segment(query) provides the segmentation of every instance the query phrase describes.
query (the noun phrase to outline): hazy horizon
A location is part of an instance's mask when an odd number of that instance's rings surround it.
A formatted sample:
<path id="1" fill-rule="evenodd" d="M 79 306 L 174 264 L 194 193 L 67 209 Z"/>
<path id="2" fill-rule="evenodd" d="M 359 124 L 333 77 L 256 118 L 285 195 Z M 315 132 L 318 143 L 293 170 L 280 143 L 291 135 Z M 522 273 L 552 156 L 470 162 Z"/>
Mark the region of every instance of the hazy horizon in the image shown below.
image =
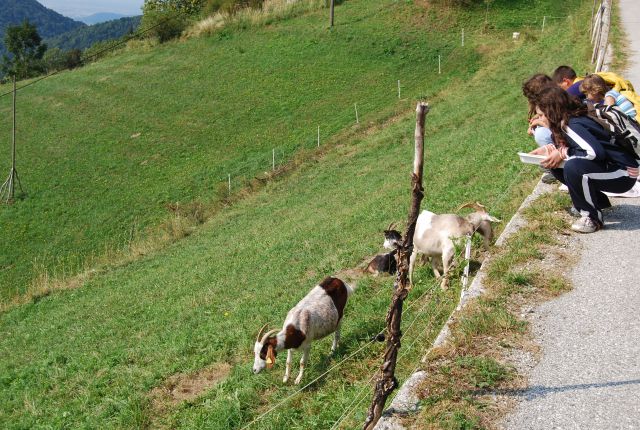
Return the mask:
<path id="1" fill-rule="evenodd" d="M 107 12 L 116 13 L 124 15 L 140 15 L 144 0 L 37 0 L 40 4 L 65 16 L 72 18 L 85 17 L 96 13 Z"/>

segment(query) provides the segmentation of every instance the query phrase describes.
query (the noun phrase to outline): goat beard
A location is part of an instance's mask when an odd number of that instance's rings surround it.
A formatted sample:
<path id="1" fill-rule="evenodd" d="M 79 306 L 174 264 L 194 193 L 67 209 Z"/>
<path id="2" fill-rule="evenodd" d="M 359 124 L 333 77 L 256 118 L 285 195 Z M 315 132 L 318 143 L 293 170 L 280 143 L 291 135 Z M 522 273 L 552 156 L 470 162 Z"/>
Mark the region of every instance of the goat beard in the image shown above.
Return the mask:
<path id="1" fill-rule="evenodd" d="M 276 357 L 274 349 L 274 347 L 270 345 L 268 348 L 267 353 L 267 357 L 266 361 L 267 365 L 266 364 L 267 369 L 271 369 L 273 366 L 275 362 Z"/>

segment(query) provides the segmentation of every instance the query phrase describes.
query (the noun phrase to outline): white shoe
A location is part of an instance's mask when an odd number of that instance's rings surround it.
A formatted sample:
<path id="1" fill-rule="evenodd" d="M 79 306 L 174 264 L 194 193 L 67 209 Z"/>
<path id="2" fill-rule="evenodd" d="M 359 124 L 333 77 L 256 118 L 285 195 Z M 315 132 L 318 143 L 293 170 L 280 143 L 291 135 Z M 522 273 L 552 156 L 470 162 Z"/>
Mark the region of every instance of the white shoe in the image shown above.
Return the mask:
<path id="1" fill-rule="evenodd" d="M 597 231 L 601 228 L 600 224 L 594 221 L 588 216 L 581 218 L 571 225 L 571 229 L 577 232 L 584 233 L 592 233 Z"/>

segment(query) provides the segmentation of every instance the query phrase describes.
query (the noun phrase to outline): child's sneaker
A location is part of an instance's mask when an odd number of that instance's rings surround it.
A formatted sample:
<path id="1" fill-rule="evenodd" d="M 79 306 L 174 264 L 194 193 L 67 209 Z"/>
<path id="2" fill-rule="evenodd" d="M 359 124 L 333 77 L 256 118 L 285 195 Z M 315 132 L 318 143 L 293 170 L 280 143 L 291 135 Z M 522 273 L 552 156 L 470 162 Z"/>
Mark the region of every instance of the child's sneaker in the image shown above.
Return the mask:
<path id="1" fill-rule="evenodd" d="M 589 217 L 582 217 L 571 225 L 571 229 L 577 232 L 584 233 L 592 233 L 598 231 L 602 226 L 600 223 L 593 220 Z"/>

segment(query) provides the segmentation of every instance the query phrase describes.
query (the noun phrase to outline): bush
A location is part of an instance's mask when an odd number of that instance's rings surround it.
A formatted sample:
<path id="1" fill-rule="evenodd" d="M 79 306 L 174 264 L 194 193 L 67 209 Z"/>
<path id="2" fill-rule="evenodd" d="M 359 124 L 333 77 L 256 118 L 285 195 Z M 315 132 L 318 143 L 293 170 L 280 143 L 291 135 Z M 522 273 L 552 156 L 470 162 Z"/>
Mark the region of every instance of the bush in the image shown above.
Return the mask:
<path id="1" fill-rule="evenodd" d="M 179 37 L 187 27 L 188 20 L 185 14 L 175 10 L 153 11 L 145 11 L 142 20 L 141 28 L 144 30 L 150 29 L 147 33 L 148 37 L 157 38 L 161 44 L 172 39 Z"/>

